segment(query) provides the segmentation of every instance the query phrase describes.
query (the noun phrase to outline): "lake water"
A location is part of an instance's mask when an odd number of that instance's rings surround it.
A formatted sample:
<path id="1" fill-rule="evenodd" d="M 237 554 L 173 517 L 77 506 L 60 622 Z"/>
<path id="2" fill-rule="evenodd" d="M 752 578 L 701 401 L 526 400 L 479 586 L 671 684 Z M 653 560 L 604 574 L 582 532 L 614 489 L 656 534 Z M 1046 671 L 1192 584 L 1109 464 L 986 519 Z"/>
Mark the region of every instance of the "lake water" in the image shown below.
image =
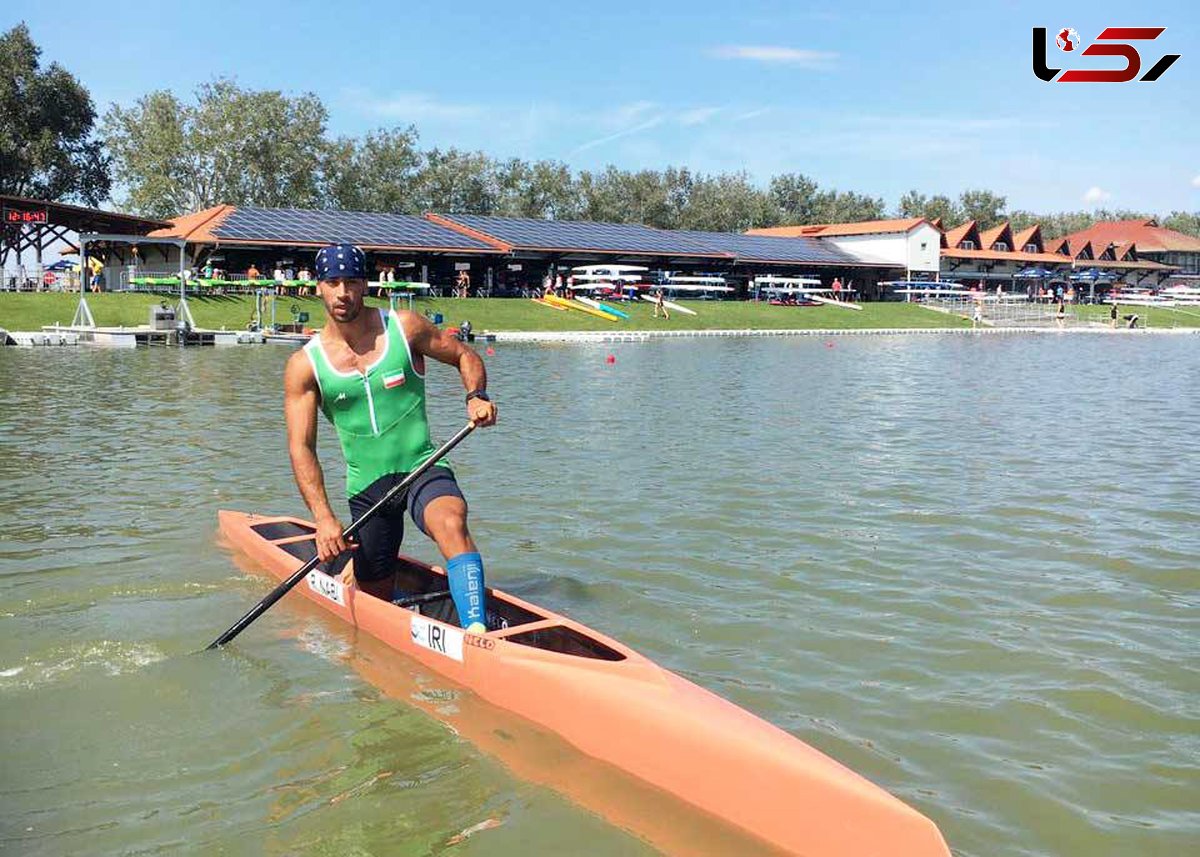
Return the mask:
<path id="1" fill-rule="evenodd" d="M 599 346 L 500 346 L 488 363 L 502 424 L 471 436 L 453 455 L 493 584 L 589 624 L 802 738 L 920 809 L 960 855 L 1180 855 L 1200 842 L 1200 746 L 1197 565 L 1200 560 L 1200 338 L 924 336 L 673 341 Z M 466 717 L 488 729 L 504 716 L 289 597 L 220 654 L 193 655 L 267 591 L 274 581 L 244 572 L 215 540 L 218 508 L 302 513 L 286 457 L 279 384 L 288 349 L 0 351 L 0 854 L 650 854 L 656 849 L 471 739 Z M 453 371 L 434 369 L 431 420 L 443 439 L 466 419 Z M 334 487 L 342 477 L 335 438 L 323 424 L 320 449 Z M 433 560 L 433 546 L 409 537 L 412 553 Z"/>

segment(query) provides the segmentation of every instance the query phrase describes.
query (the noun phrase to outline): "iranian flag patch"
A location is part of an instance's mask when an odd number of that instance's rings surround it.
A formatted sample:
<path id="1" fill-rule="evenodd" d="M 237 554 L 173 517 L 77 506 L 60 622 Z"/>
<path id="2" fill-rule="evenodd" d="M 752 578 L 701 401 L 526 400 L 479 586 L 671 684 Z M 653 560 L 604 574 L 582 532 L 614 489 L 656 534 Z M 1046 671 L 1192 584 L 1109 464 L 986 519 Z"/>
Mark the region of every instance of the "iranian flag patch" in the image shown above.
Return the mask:
<path id="1" fill-rule="evenodd" d="M 404 370 L 396 372 L 384 374 L 382 379 L 384 388 L 389 389 L 401 386 L 405 383 L 406 379 Z"/>

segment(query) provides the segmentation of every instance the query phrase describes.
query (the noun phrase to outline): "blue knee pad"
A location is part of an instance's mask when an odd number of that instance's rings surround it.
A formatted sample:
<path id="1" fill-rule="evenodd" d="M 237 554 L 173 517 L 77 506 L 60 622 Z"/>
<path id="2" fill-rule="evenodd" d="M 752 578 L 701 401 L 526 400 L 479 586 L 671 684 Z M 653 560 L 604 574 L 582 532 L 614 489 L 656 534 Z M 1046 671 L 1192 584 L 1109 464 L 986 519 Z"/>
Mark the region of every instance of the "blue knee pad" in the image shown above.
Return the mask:
<path id="1" fill-rule="evenodd" d="M 460 619 L 460 625 L 465 628 L 475 623 L 484 623 L 485 607 L 484 569 L 482 559 L 478 552 L 460 554 L 447 561 L 447 570 L 451 595 Z"/>

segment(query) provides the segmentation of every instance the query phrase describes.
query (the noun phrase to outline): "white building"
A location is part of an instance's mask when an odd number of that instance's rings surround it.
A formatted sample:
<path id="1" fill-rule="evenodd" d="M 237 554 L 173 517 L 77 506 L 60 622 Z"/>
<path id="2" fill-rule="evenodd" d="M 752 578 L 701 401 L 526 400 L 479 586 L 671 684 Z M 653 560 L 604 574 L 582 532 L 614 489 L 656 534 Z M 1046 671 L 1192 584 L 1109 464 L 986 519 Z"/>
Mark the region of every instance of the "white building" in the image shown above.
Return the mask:
<path id="1" fill-rule="evenodd" d="M 820 224 L 766 228 L 750 230 L 750 234 L 771 235 L 779 237 L 800 237 L 817 238 L 832 244 L 863 262 L 886 263 L 904 272 L 904 280 L 922 274 L 936 277 L 940 269 L 941 231 L 923 217 L 838 224 Z"/>

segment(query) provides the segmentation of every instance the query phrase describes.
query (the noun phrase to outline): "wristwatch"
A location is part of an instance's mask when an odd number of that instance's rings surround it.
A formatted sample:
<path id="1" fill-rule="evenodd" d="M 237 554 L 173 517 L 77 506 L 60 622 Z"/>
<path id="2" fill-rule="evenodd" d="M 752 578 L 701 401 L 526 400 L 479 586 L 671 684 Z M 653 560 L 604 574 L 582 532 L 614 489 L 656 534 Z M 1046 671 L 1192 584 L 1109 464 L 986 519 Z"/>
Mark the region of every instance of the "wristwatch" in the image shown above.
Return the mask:
<path id="1" fill-rule="evenodd" d="M 468 402 L 477 398 L 489 402 L 491 401 L 485 390 L 481 389 L 476 389 L 466 394 L 466 401 Z"/>

